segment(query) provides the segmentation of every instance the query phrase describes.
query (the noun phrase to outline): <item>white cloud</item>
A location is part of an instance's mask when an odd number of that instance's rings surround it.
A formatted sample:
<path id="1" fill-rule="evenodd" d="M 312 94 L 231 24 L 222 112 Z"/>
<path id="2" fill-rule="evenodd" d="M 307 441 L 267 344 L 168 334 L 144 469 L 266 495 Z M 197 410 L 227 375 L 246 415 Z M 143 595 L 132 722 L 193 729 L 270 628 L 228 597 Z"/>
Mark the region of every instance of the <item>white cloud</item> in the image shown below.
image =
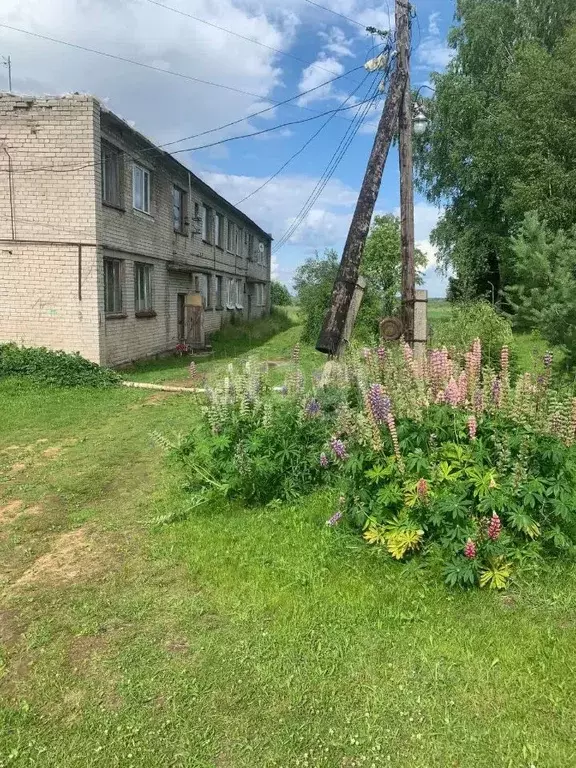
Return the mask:
<path id="1" fill-rule="evenodd" d="M 318 35 L 324 42 L 323 48 L 325 52 L 333 55 L 337 57 L 347 57 L 355 55 L 352 50 L 353 41 L 347 38 L 343 30 L 338 27 L 332 27 L 327 31 L 320 31 Z"/>
<path id="2" fill-rule="evenodd" d="M 425 68 L 437 70 L 446 67 L 450 62 L 454 55 L 454 51 L 446 45 L 446 43 L 438 38 L 432 37 L 427 37 L 421 43 L 417 50 L 416 56 L 419 68 Z"/>
<path id="3" fill-rule="evenodd" d="M 20 92 L 36 93 L 88 92 L 107 100 L 109 108 L 135 121 L 140 129 L 161 143 L 212 128 L 260 108 L 259 97 L 266 99 L 276 85 L 281 84 L 284 59 L 268 49 L 147 3 L 130 0 L 121 3 L 107 0 L 3 0 L 3 20 L 8 24 L 49 36 L 253 93 L 254 97 L 164 74 L 3 29 L 3 49 L 18 54 L 14 74 L 14 89 Z M 249 6 L 232 0 L 220 0 L 216 5 L 208 0 L 195 0 L 192 7 L 184 0 L 170 0 L 173 6 L 279 49 L 289 48 L 297 28 L 297 17 L 292 13 L 253 11 Z"/>
<path id="4" fill-rule="evenodd" d="M 430 35 L 438 37 L 440 33 L 438 22 L 440 17 L 440 12 L 435 12 L 429 15 L 428 22 L 428 31 Z"/>
<path id="5" fill-rule="evenodd" d="M 332 72 L 334 76 L 341 75 L 345 70 L 344 65 L 335 58 L 327 56 L 321 53 L 316 61 L 304 69 L 298 87 L 298 91 L 307 91 L 315 88 L 330 79 L 330 75 L 317 67 L 318 65 Z M 312 93 L 301 96 L 297 103 L 303 106 L 315 101 L 326 100 L 334 97 L 336 92 L 333 83 L 328 82 L 325 86 L 319 88 Z"/>

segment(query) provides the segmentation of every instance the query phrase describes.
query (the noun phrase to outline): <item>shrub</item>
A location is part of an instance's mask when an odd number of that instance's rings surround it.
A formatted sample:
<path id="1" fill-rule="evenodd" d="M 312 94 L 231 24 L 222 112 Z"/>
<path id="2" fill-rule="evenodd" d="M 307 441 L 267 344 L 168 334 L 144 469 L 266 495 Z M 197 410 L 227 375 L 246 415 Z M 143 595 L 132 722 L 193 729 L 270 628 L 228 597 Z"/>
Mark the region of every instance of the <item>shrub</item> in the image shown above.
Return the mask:
<path id="1" fill-rule="evenodd" d="M 292 304 L 292 297 L 287 287 L 282 283 L 276 280 L 273 280 L 270 285 L 271 301 L 272 306 L 288 306 Z"/>
<path id="2" fill-rule="evenodd" d="M 234 322 L 229 322 L 211 336 L 211 341 L 216 346 L 225 347 L 228 343 L 242 341 L 249 346 L 255 342 L 263 343 L 273 336 L 292 327 L 294 323 L 285 310 L 273 307 L 269 315 L 248 322 L 234 319 Z M 237 352 L 236 345 L 233 350 Z"/>
<path id="3" fill-rule="evenodd" d="M 23 376 L 28 377 L 39 383 L 57 386 L 68 387 L 84 386 L 93 387 L 104 387 L 118 384 L 122 378 L 113 370 L 101 367 L 77 354 L 71 354 L 61 351 L 55 351 L 42 348 L 20 347 L 14 344 L 2 344 L 0 348 L 0 378 L 11 376 Z"/>
<path id="4" fill-rule="evenodd" d="M 211 489 L 253 504 L 293 498 L 327 482 L 339 491 L 339 506 L 327 523 L 332 526 L 342 523 L 399 561 L 418 556 L 442 565 L 444 577 L 449 585 L 504 587 L 514 570 L 538 561 L 550 553 L 576 552 L 576 398 L 553 388 L 550 356 L 545 357 L 540 375 L 526 373 L 511 384 L 508 348 L 501 351 L 498 373 L 489 366 L 482 368 L 481 344 L 477 338 L 461 363 L 450 358 L 445 349 L 432 350 L 426 360 L 416 362 L 409 347 L 394 346 L 351 353 L 345 363 L 333 363 L 307 395 L 296 357 L 281 395 L 268 392 L 263 371 L 249 368 L 230 375 L 210 397 L 205 423 L 178 448 L 178 456 L 185 465 L 192 489 L 205 493 Z"/>
<path id="5" fill-rule="evenodd" d="M 209 392 L 209 403 L 205 408 L 205 421 L 180 444 L 174 453 L 184 467 L 191 490 L 198 492 L 214 491 L 250 504 L 264 504 L 273 500 L 288 500 L 307 493 L 329 479 L 321 464 L 320 454 L 335 417 L 334 398 L 325 392 L 326 407 L 317 399 L 303 397 L 298 376 L 279 394 L 271 396 L 265 384 L 262 367 L 256 369 L 248 362 L 239 372 L 230 366 L 229 374 L 220 388 Z"/>
<path id="6" fill-rule="evenodd" d="M 481 343 L 485 361 L 495 367 L 498 363 L 501 348 L 506 345 L 511 351 L 514 358 L 514 342 L 511 325 L 508 320 L 489 303 L 480 301 L 452 305 L 446 318 L 438 319 L 434 324 L 433 342 L 435 347 L 446 347 L 450 352 L 452 356 L 459 356 L 465 353 L 470 347 L 475 338 L 479 338 Z"/>

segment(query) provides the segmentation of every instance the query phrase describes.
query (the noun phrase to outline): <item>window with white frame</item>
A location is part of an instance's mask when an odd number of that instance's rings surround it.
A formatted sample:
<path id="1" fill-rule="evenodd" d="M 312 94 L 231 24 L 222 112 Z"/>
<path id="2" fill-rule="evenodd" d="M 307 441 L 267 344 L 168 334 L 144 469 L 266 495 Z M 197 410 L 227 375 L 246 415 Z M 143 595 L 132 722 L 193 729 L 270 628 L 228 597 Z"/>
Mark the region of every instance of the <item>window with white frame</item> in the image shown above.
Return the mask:
<path id="1" fill-rule="evenodd" d="M 214 295 L 215 306 L 218 310 L 222 307 L 222 303 L 223 299 L 222 292 L 223 278 L 219 275 L 215 276 Z"/>
<path id="2" fill-rule="evenodd" d="M 235 252 L 237 256 L 242 256 L 243 229 L 237 227 L 236 239 L 235 246 Z"/>
<path id="3" fill-rule="evenodd" d="M 214 238 L 216 246 L 223 248 L 224 240 L 224 217 L 221 213 L 216 213 L 214 219 L 214 224 L 215 236 Z"/>
<path id="4" fill-rule="evenodd" d="M 227 250 L 230 252 L 235 252 L 235 245 L 236 229 L 235 225 L 232 221 L 228 220 L 227 237 Z"/>
<path id="5" fill-rule="evenodd" d="M 206 242 L 211 244 L 213 241 L 214 219 L 214 212 L 208 205 L 202 205 L 202 239 Z"/>
<path id="6" fill-rule="evenodd" d="M 186 193 L 178 187 L 174 186 L 172 191 L 173 207 L 173 227 L 176 232 L 183 233 L 185 228 Z"/>
<path id="7" fill-rule="evenodd" d="M 263 306 L 265 303 L 265 288 L 264 284 L 259 283 L 255 285 L 255 296 L 256 306 Z"/>
<path id="8" fill-rule="evenodd" d="M 150 171 L 134 163 L 133 168 L 133 208 L 148 214 L 150 213 Z"/>
<path id="9" fill-rule="evenodd" d="M 237 283 L 235 278 L 229 278 L 227 286 L 227 299 L 226 304 L 229 309 L 234 308 L 236 304 L 237 294 Z"/>
<path id="10" fill-rule="evenodd" d="M 102 141 L 101 148 L 102 201 L 110 205 L 120 207 L 122 203 L 122 154 L 120 150 Z"/>
<path id="11" fill-rule="evenodd" d="M 204 274 L 195 274 L 193 278 L 194 292 L 202 296 L 202 302 L 205 309 L 209 305 L 209 295 L 208 276 Z"/>
<path id="12" fill-rule="evenodd" d="M 136 313 L 153 311 L 152 290 L 152 273 L 153 267 L 149 264 L 135 262 L 134 267 L 134 281 L 135 303 L 135 311 Z"/>
<path id="13" fill-rule="evenodd" d="M 122 261 L 118 259 L 110 259 L 104 258 L 104 293 L 105 313 L 111 315 L 123 313 L 123 299 L 122 286 L 123 268 Z"/>

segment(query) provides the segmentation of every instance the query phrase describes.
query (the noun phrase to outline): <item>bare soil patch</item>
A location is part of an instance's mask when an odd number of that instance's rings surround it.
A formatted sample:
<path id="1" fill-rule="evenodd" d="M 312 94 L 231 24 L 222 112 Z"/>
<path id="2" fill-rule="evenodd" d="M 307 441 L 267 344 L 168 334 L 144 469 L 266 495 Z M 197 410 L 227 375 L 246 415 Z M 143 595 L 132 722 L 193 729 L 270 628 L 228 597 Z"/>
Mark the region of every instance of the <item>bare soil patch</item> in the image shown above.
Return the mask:
<path id="1" fill-rule="evenodd" d="M 84 581 L 110 569 L 110 549 L 90 536 L 87 529 L 83 527 L 63 534 L 55 541 L 50 551 L 38 558 L 24 574 L 16 581 L 14 586 L 24 586 L 37 584 L 55 586 Z"/>
<path id="2" fill-rule="evenodd" d="M 15 499 L 9 502 L 0 508 L 0 524 L 10 522 L 16 518 L 19 514 L 24 506 L 24 501 Z"/>
<path id="3" fill-rule="evenodd" d="M 52 446 L 42 451 L 42 455 L 47 458 L 53 458 L 55 457 L 61 452 L 62 448 L 61 446 Z"/>

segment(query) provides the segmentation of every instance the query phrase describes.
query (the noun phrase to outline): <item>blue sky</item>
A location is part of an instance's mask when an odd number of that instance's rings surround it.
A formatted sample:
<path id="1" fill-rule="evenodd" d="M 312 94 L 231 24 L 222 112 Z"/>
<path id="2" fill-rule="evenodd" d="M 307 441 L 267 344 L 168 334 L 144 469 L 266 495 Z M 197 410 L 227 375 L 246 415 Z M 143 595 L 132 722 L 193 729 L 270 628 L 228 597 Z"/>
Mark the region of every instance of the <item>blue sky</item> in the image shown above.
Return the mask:
<path id="1" fill-rule="evenodd" d="M 372 0 L 324 0 L 321 4 L 360 22 L 356 24 L 302 0 L 260 0 L 3 0 L 0 23 L 143 62 L 167 71 L 182 73 L 233 89 L 211 86 L 88 53 L 0 27 L 0 53 L 13 56 L 13 90 L 28 93 L 90 92 L 159 144 L 212 129 L 256 112 L 362 65 L 376 42 L 359 24 L 388 29 L 393 21 L 393 3 L 376 5 Z M 379 101 L 369 113 L 326 187 L 285 245 L 274 254 L 274 273 L 289 286 L 296 267 L 314 251 L 332 247 L 341 251 L 383 103 Z M 178 157 L 234 204 L 252 192 L 270 177 L 316 132 L 326 118 L 199 151 L 178 153 Z M 278 240 L 289 228 L 325 170 L 357 110 L 351 110 L 334 117 L 322 132 L 279 176 L 239 206 Z M 366 74 L 361 69 L 286 106 L 274 108 L 265 114 L 172 147 L 182 149 L 304 118 L 338 107 L 357 87 Z M 450 57 L 445 38 L 453 16 L 453 3 L 439 0 L 421 0 L 413 26 L 412 79 L 416 85 L 428 82 L 431 71 L 442 71 Z M 416 194 L 416 241 L 431 259 L 424 279 L 431 296 L 443 296 L 446 282 L 436 271 L 429 236 L 440 212 Z M 376 212 L 398 212 L 398 152 L 390 151 Z M 361 100 L 373 81 L 373 76 L 360 87 L 353 98 Z M 193 20 L 175 10 L 198 17 Z M 241 38 L 217 27 L 236 32 Z"/>

